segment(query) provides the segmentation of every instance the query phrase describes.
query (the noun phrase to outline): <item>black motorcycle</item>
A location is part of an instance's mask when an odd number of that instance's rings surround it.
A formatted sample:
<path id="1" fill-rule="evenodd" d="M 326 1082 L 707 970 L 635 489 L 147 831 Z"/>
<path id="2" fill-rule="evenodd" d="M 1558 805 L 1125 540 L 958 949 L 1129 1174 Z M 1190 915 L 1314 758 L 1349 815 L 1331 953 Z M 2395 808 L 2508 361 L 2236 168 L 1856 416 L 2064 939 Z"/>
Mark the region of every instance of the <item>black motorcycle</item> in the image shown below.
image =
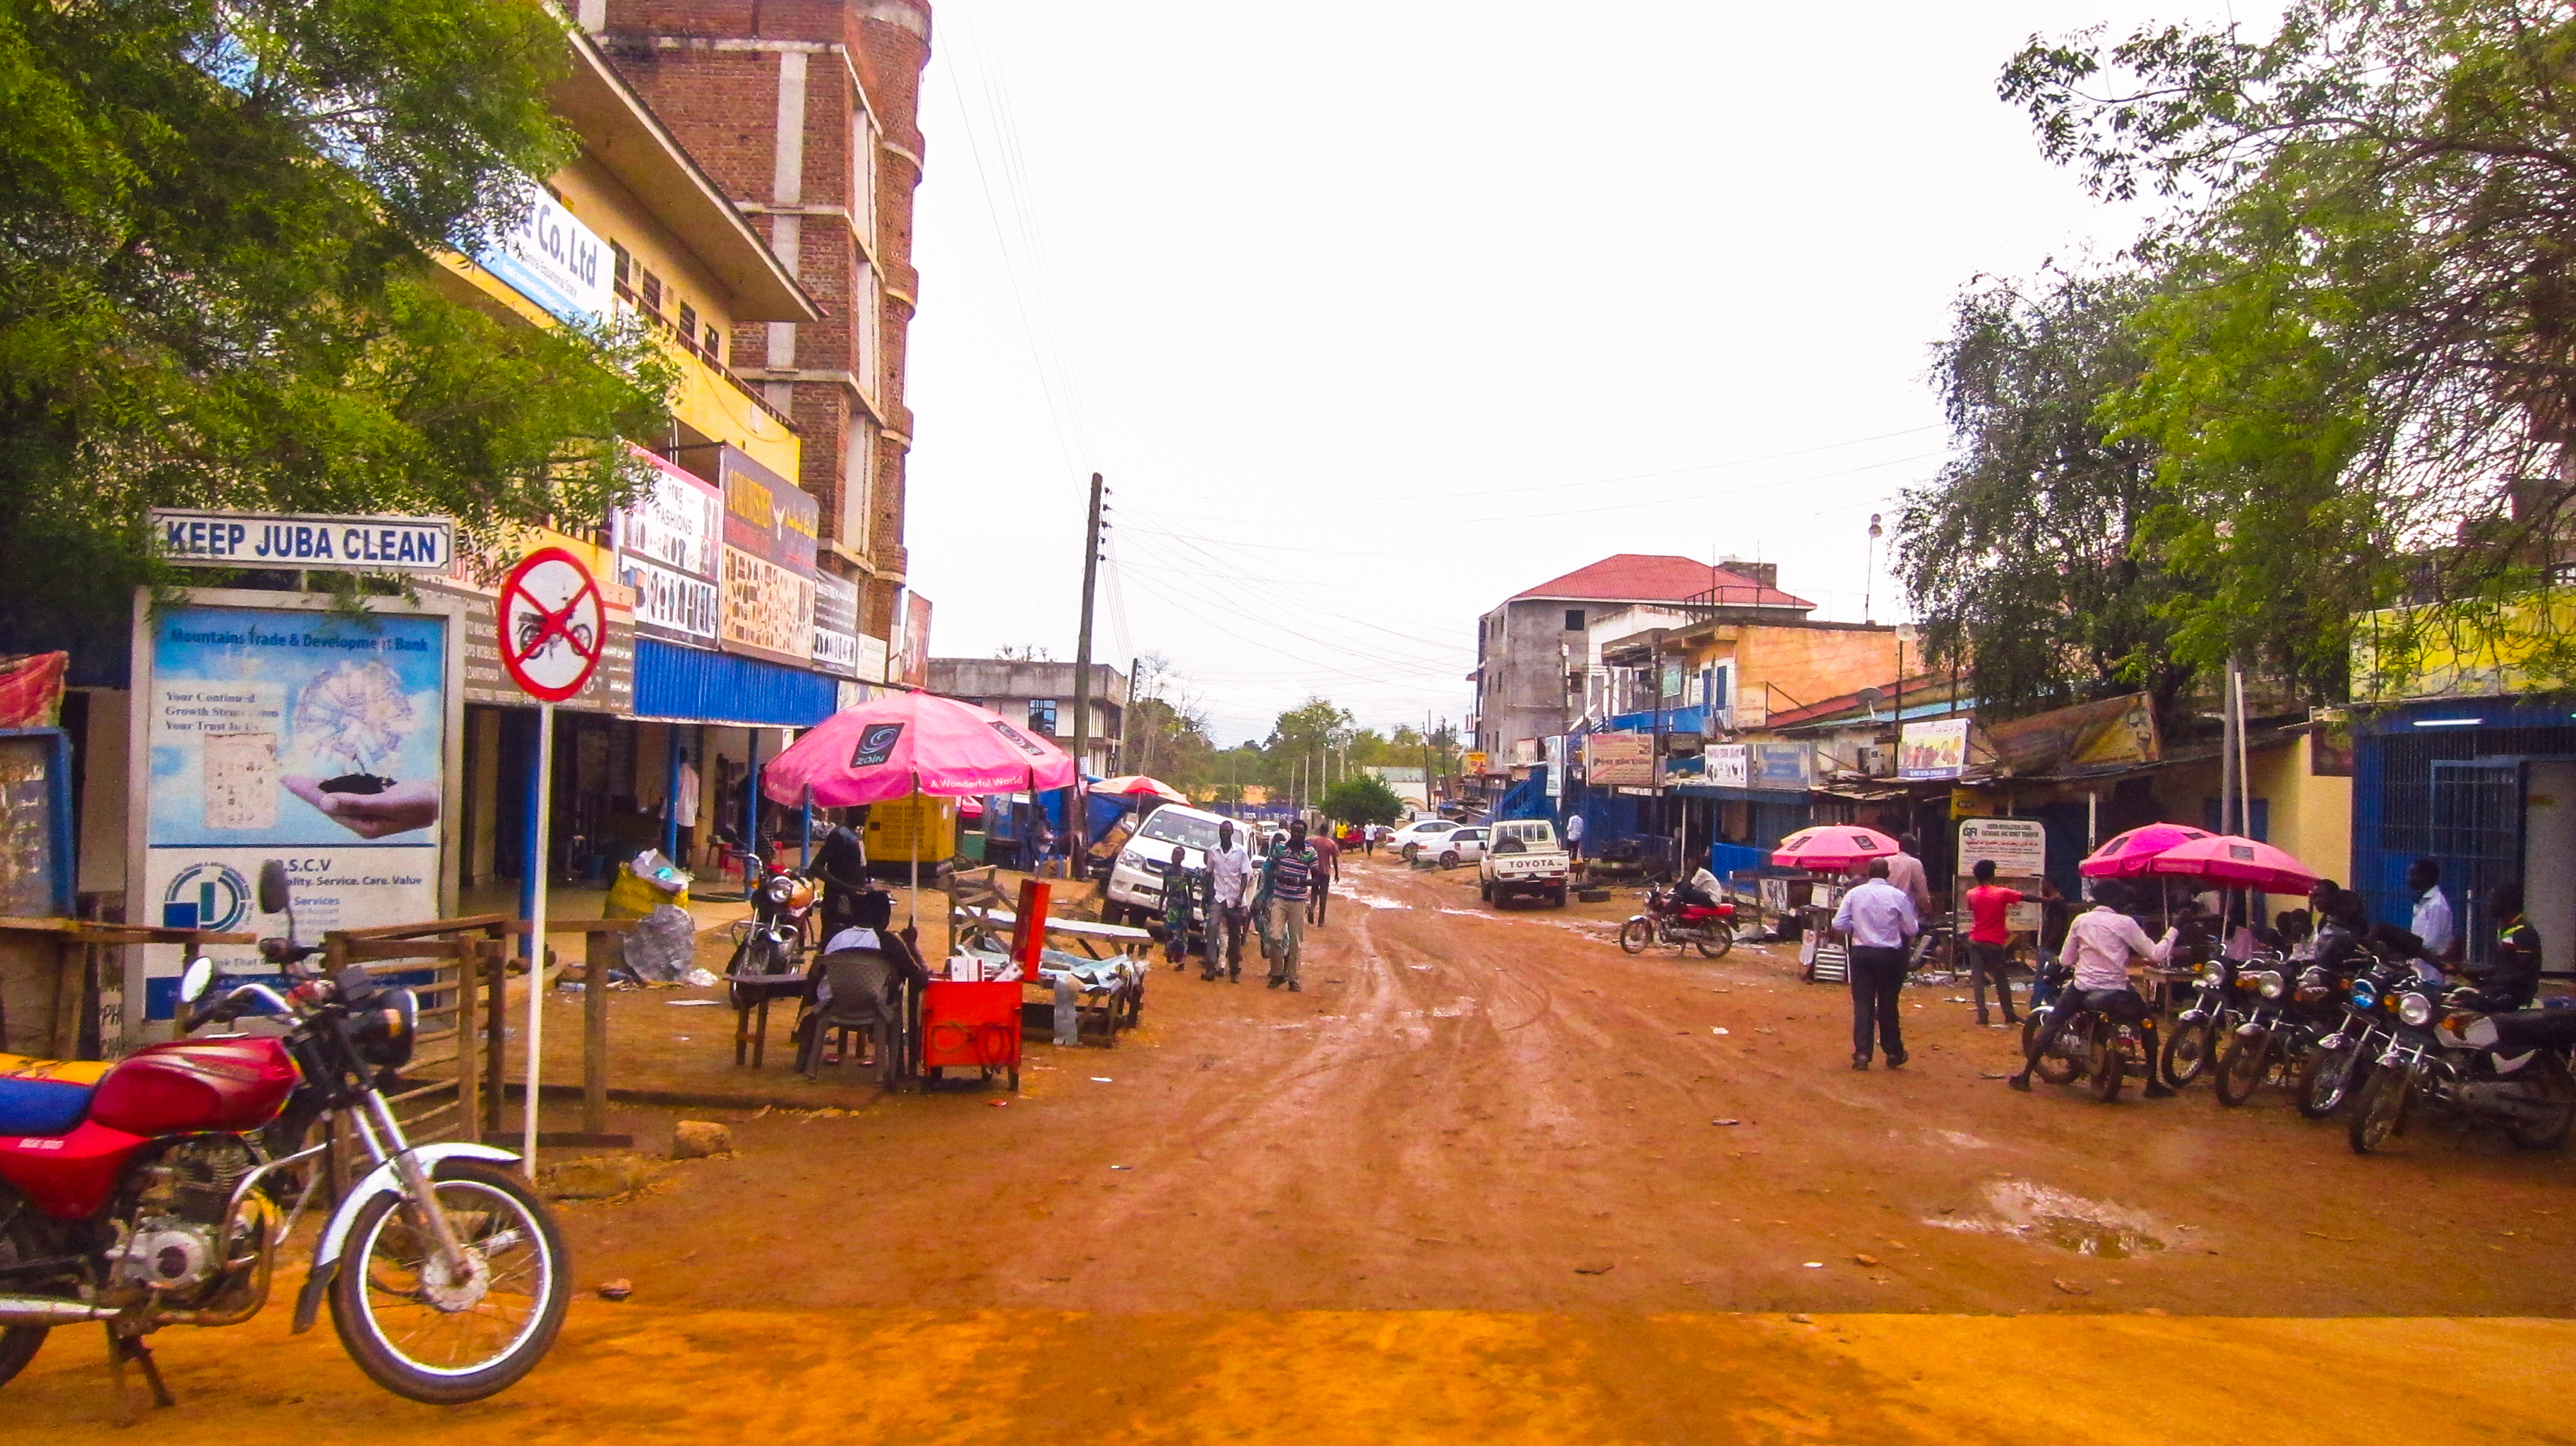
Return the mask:
<path id="1" fill-rule="evenodd" d="M 2315 1121 L 2331 1117 L 2354 1099 L 2380 1054 L 2394 1042 L 2399 1026 L 2394 1006 L 2403 989 L 2417 981 L 2416 971 L 2406 962 L 2373 958 L 2354 974 L 2342 992 L 2340 1021 L 2310 1049 L 2299 1073 L 2297 1104 L 2302 1115 Z"/>
<path id="2" fill-rule="evenodd" d="M 2192 1001 L 2179 1015 L 2164 1046 L 2160 1066 L 2166 1084 L 2179 1090 L 2195 1082 L 2217 1060 L 2224 1044 L 2246 1017 L 2233 989 L 2237 974 L 2246 965 L 2221 957 L 2202 965 L 2194 978 Z"/>
<path id="3" fill-rule="evenodd" d="M 2024 1027 L 2025 1056 L 2049 1019 L 2071 1010 L 2075 1011 L 2033 1066 L 2033 1072 L 2047 1083 L 2065 1085 L 2084 1077 L 2095 1096 L 2104 1103 L 2115 1102 L 2131 1073 L 2150 1078 L 2154 1066 L 2141 1027 L 2147 1016 L 2146 1002 L 2131 990 L 2084 992 L 2071 987 L 2072 970 L 2060 963 L 2043 966 L 2039 981 L 2050 989 L 2047 1003 L 2032 1006 Z"/>
<path id="4" fill-rule="evenodd" d="M 776 991 L 774 986 L 746 981 L 746 975 L 801 984 L 808 968 L 808 952 L 819 942 L 812 938 L 811 927 L 817 895 L 814 879 L 796 869 L 780 865 L 765 869 L 750 890 L 751 918 L 734 922 L 730 930 L 734 947 L 727 966 L 736 1008 L 745 1007 Z"/>
<path id="5" fill-rule="evenodd" d="M 2397 1027 L 2359 1095 L 2347 1133 L 2351 1149 L 2368 1154 L 2403 1132 L 2415 1102 L 2456 1120 L 2499 1124 L 2512 1144 L 2528 1151 L 2558 1148 L 2576 1124 L 2576 1078 L 2570 1078 L 2570 1052 L 2576 1049 L 2576 1010 L 2543 1009 L 2493 1014 L 2476 1009 L 2474 990 L 2454 990 L 2446 1003 L 2437 1005 L 2431 987 L 2419 984 L 2401 989 L 2391 1004 Z"/>
<path id="6" fill-rule="evenodd" d="M 2220 1104 L 2232 1107 L 2246 1103 L 2269 1076 L 2274 1062 L 2289 1055 L 2301 1031 L 2295 1012 L 2294 986 L 2275 959 L 2250 961 L 2237 970 L 2230 984 L 2243 1017 L 2226 1039 L 2218 1064 L 2214 1090 Z"/>

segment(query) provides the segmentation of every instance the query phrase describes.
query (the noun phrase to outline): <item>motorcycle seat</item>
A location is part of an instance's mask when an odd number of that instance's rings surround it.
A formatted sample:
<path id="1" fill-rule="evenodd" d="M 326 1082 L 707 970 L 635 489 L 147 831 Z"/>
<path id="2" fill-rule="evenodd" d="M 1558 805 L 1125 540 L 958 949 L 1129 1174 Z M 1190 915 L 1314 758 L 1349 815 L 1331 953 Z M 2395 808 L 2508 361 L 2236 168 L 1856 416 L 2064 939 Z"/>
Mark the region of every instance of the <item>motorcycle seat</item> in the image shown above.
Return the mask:
<path id="1" fill-rule="evenodd" d="M 87 1112 L 93 1090 L 113 1066 L 112 1061 L 55 1061 L 0 1053 L 0 1136 L 49 1136 L 65 1134 L 77 1127 Z"/>
<path id="2" fill-rule="evenodd" d="M 2534 1009 L 2489 1016 L 2489 1020 L 2496 1028 L 2497 1038 L 2491 1049 L 2502 1054 L 2518 1054 L 2535 1049 L 2576 1047 L 2576 1009 Z"/>

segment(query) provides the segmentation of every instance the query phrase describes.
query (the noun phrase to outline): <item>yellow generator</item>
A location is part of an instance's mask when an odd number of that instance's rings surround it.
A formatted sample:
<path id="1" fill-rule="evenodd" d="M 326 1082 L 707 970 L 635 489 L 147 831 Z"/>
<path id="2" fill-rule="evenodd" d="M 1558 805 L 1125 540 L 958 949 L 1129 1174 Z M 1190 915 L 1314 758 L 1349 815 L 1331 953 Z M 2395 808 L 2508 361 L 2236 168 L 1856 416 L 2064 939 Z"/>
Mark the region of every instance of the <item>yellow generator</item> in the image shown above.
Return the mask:
<path id="1" fill-rule="evenodd" d="M 869 806 L 864 838 L 868 861 L 875 866 L 915 863 L 931 867 L 949 861 L 957 852 L 957 798 L 913 795 Z"/>

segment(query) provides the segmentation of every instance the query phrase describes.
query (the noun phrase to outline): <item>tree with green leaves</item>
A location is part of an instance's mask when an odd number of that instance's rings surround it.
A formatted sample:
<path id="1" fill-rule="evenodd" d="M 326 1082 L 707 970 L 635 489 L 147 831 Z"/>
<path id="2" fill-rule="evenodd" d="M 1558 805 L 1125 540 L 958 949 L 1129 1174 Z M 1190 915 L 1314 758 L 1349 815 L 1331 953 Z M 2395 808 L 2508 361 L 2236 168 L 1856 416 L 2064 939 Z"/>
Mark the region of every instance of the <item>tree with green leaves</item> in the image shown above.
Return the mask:
<path id="1" fill-rule="evenodd" d="M 2144 368 L 2103 410 L 2112 435 L 2154 448 L 2161 499 L 2139 536 L 2182 584 L 2162 605 L 2178 660 L 2205 667 L 2238 655 L 2320 699 L 2340 697 L 2356 618 L 2386 609 L 2373 631 L 2381 664 L 2400 673 L 2422 648 L 2491 627 L 2510 608 L 2537 626 L 2532 672 L 2576 680 L 2576 612 L 2564 597 L 2576 479 L 2568 454 L 2576 425 L 2576 171 L 2576 13 L 2534 0 L 2300 0 L 2259 44 L 2231 28 L 2151 27 L 2107 46 L 2098 32 L 2028 46 L 2004 72 L 2002 95 L 2029 110 L 2045 150 L 2106 199 L 2161 195 L 2174 209 L 2138 249 L 2163 279 L 2136 321 Z"/>
<path id="2" fill-rule="evenodd" d="M 1328 817 L 1339 822 L 1363 824 L 1394 824 L 1402 817 L 1404 810 L 1401 800 L 1381 779 L 1371 774 L 1359 774 L 1329 786 L 1324 795 L 1320 806 Z"/>
<path id="3" fill-rule="evenodd" d="M 1898 572 L 1926 629 L 1925 654 L 1934 666 L 1963 666 L 1982 704 L 2003 713 L 2038 711 L 2125 690 L 2149 690 L 2169 717 L 2193 672 L 2172 657 L 2167 609 L 2178 596 L 2177 584 L 2140 535 L 2157 502 L 2154 447 L 2134 438 L 2114 438 L 2099 411 L 2135 380 L 2144 362 L 2133 324 L 2153 285 L 2136 271 L 2051 271 L 2030 286 L 1984 278 L 1955 299 L 1951 334 L 1936 349 L 1934 375 L 1953 440 L 1953 456 L 1934 481 L 1904 494 L 1896 525 Z"/>
<path id="4" fill-rule="evenodd" d="M 673 373 L 641 337 L 520 325 L 489 314 L 435 268 L 435 252 L 469 252 L 524 211 L 528 178 L 551 174 L 575 149 L 546 106 L 546 86 L 569 62 L 558 14 L 520 0 L 340 0 L 327 4 L 217 4 L 210 0 L 0 0 L 0 301 L 0 567 L 22 621 L 118 614 L 132 585 L 177 577 L 156 564 L 144 514 L 152 506 L 453 516 L 478 541 L 521 523 L 598 521 L 638 480 L 620 437 L 656 435 Z"/>

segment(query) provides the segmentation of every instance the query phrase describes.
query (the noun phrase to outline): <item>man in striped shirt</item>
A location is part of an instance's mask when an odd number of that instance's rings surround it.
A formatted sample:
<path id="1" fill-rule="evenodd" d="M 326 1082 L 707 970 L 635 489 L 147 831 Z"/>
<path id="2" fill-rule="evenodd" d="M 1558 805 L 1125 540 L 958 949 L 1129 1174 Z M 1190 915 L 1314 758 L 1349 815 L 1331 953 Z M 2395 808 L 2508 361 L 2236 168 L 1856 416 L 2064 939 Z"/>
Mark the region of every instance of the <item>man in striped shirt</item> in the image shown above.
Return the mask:
<path id="1" fill-rule="evenodd" d="M 1305 823 L 1291 822 L 1287 835 L 1270 849 L 1262 890 L 1270 924 L 1266 932 L 1271 941 L 1269 987 L 1275 989 L 1284 984 L 1291 992 L 1301 992 L 1299 973 L 1309 897 L 1320 883 L 1321 860 L 1306 836 Z"/>

